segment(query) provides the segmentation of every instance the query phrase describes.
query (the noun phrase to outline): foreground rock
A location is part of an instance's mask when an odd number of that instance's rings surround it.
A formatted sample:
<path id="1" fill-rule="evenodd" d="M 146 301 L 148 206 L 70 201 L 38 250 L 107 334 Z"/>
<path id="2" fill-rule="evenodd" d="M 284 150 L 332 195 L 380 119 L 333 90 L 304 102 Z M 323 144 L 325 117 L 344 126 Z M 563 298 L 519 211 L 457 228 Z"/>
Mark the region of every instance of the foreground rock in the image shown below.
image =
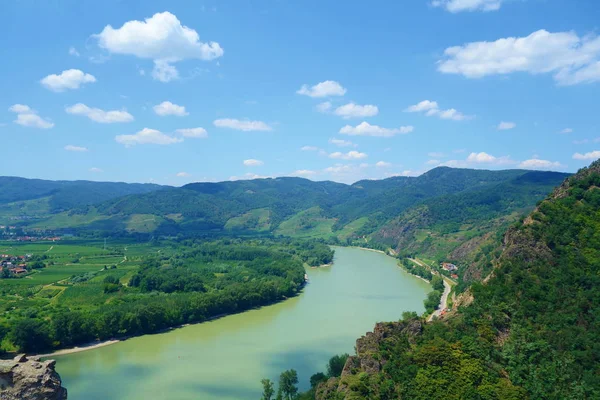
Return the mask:
<path id="1" fill-rule="evenodd" d="M 67 399 L 67 390 L 61 386 L 61 381 L 60 377 L 55 370 L 55 361 L 51 360 L 41 362 L 38 357 L 29 359 L 24 355 L 20 355 L 11 360 L 0 360 L 0 400 L 63 400 Z"/>

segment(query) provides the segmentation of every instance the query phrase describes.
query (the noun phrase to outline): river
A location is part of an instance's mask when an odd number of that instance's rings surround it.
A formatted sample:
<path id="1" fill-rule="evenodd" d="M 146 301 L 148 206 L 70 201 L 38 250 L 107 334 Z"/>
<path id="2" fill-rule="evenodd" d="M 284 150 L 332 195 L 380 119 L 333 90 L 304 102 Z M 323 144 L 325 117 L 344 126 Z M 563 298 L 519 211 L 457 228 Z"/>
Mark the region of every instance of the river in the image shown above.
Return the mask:
<path id="1" fill-rule="evenodd" d="M 274 305 L 163 333 L 134 338 L 109 346 L 83 352 L 56 357 L 58 370 L 69 393 L 69 400 L 96 400 L 213 399 L 259 399 L 261 391 L 260 379 L 267 377 L 276 382 L 280 372 L 294 367 L 298 372 L 301 390 L 307 389 L 309 378 L 313 373 L 325 370 L 326 363 L 333 354 L 353 353 L 356 339 L 372 329 L 375 322 L 398 320 L 404 311 L 424 312 L 423 301 L 431 289 L 427 283 L 408 274 L 396 265 L 396 260 L 381 253 L 354 248 L 335 247 L 334 266 L 307 270 L 309 282 L 301 295 Z"/>

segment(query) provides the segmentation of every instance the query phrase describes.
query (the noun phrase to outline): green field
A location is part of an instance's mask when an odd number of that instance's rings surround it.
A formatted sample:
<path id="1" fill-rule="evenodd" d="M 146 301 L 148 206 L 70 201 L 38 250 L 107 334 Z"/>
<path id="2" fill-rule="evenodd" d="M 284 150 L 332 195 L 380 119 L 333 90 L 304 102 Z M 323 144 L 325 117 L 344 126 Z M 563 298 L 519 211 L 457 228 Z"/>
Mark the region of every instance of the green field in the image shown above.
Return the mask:
<path id="1" fill-rule="evenodd" d="M 271 218 L 271 211 L 265 207 L 260 209 L 255 209 L 236 217 L 230 218 L 225 225 L 225 229 L 231 231 L 242 231 L 247 230 L 260 232 L 269 231 L 271 227 L 270 216 Z"/>
<path id="2" fill-rule="evenodd" d="M 298 238 L 327 238 L 334 236 L 332 228 L 336 221 L 334 218 L 327 218 L 322 216 L 322 211 L 320 207 L 312 207 L 312 208 L 302 211 L 281 223 L 275 233 L 281 235 Z"/>

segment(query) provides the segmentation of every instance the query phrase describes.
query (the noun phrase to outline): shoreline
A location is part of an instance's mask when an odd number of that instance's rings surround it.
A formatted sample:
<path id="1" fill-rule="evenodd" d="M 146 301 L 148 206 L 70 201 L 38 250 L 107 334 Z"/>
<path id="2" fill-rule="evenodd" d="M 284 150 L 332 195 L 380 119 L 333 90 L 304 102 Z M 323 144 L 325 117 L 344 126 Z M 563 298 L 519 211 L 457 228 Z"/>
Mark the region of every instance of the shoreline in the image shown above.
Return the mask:
<path id="1" fill-rule="evenodd" d="M 83 345 L 61 350 L 57 350 L 51 353 L 43 354 L 37 354 L 29 357 L 51 358 L 49 357 L 59 356 L 77 353 L 104 347 L 118 343 L 125 339 L 111 339 L 113 340 L 98 341 Z"/>
<path id="2" fill-rule="evenodd" d="M 364 247 L 356 246 L 341 246 L 344 247 L 356 248 L 359 249 L 369 251 L 370 251 L 379 253 L 390 256 L 387 253 L 381 250 L 373 249 Z"/>

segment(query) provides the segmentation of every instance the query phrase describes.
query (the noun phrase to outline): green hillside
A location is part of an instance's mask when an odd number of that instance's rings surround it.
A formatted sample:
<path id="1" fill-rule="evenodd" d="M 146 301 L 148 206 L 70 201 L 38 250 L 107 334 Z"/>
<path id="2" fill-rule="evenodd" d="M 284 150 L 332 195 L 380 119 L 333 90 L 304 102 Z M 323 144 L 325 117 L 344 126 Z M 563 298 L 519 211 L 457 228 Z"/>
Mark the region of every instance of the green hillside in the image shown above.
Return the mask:
<path id="1" fill-rule="evenodd" d="M 451 203 L 462 210 L 453 220 L 435 222 L 434 231 L 469 231 L 468 225 L 463 229 L 463 221 L 479 227 L 482 221 L 514 214 L 510 222 L 521 212 L 528 210 L 567 175 L 558 173 L 517 170 L 493 171 L 458 169 L 439 167 L 418 177 L 397 177 L 381 180 L 360 181 L 352 185 L 329 182 L 316 182 L 299 178 L 281 178 L 212 183 L 193 183 L 180 188 L 168 188 L 121 196 L 86 206 L 73 207 L 66 211 L 52 207 L 56 194 L 47 201 L 47 209 L 58 211 L 42 218 L 37 213 L 35 221 L 22 224 L 59 230 L 76 228 L 81 232 L 137 232 L 167 235 L 275 234 L 296 237 L 315 237 L 348 241 L 361 240 L 367 235 L 375 234 L 365 240 L 393 247 L 400 247 L 402 237 L 395 233 L 412 214 L 421 217 L 416 207 L 420 207 L 427 220 L 450 214 L 442 208 Z M 153 223 L 139 227 L 136 215 L 144 215 L 145 220 L 153 219 Z M 26 216 L 32 210 L 22 206 L 21 210 Z M 431 227 L 420 227 L 422 237 Z M 469 239 L 463 235 L 456 240 L 461 243 Z M 62 190 L 61 196 L 67 196 L 70 191 Z M 76 202 L 84 202 L 85 195 Z M 14 201 L 9 207 L 14 212 Z"/>
<path id="2" fill-rule="evenodd" d="M 494 261 L 494 274 L 484 283 L 476 283 L 458 299 L 459 307 L 440 321 L 425 324 L 415 315 L 407 314 L 402 321 L 377 324 L 375 332 L 357 340 L 357 355 L 349 358 L 340 377 L 334 377 L 316 386 L 302 398 L 331 399 L 557 399 L 591 399 L 600 397 L 600 326 L 597 321 L 600 310 L 600 188 L 600 162 L 596 162 L 564 182 L 524 220 L 510 228 L 503 240 L 504 250 Z M 523 178 L 531 183 L 532 176 Z"/>

